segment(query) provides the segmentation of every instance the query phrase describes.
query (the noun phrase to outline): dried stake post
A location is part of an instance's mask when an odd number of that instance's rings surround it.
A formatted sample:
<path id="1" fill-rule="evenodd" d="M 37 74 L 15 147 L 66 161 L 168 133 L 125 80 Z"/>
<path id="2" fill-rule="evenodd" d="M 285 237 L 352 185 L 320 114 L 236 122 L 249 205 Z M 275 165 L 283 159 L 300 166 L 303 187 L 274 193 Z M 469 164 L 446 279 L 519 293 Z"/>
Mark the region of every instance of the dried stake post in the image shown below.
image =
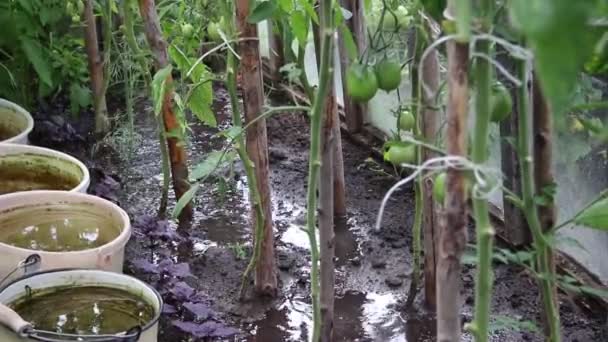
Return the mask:
<path id="1" fill-rule="evenodd" d="M 255 267 L 255 289 L 257 293 L 270 296 L 275 296 L 277 292 L 277 284 L 276 263 L 274 253 L 274 240 L 272 224 L 271 198 L 270 193 L 267 135 L 265 119 L 261 119 L 247 129 L 246 136 L 247 153 L 254 166 L 260 198 L 260 204 L 263 210 L 264 218 L 263 232 L 257 238 L 262 240 L 260 254 Z M 254 120 L 263 112 L 264 100 L 261 64 L 259 49 L 259 41 L 255 39 L 257 35 L 257 25 L 247 23 L 247 18 L 250 12 L 249 0 L 236 0 L 236 17 L 238 30 L 241 40 L 238 45 L 238 50 L 241 57 L 240 70 L 242 83 L 245 124 Z M 254 223 L 257 218 L 254 214 Z"/>
<path id="2" fill-rule="evenodd" d="M 139 8 L 144 24 L 144 29 L 147 41 L 155 60 L 155 66 L 157 70 L 161 69 L 169 65 L 169 61 L 167 49 L 167 44 L 163 37 L 158 16 L 156 9 L 154 0 L 139 0 Z M 183 141 L 175 137 L 166 137 L 169 152 L 173 185 L 176 199 L 180 198 L 189 190 L 187 156 Z M 173 80 L 170 73 L 166 80 L 166 86 L 167 90 L 164 95 L 162 110 L 162 115 L 164 123 L 164 129 L 169 132 L 179 129 L 179 124 L 177 119 L 173 110 L 173 93 L 172 84 Z M 179 216 L 180 222 L 188 223 L 191 220 L 193 211 L 191 202 L 184 207 Z"/>
<path id="3" fill-rule="evenodd" d="M 423 184 L 424 188 L 423 195 L 423 230 L 424 262 L 424 285 L 425 303 L 429 309 L 435 310 L 437 305 L 436 298 L 436 281 L 437 245 L 439 234 L 439 228 L 432 188 L 433 188 L 433 181 L 428 177 Z M 434 141 L 439 125 L 438 126 L 440 112 L 430 107 L 434 107 L 434 99 L 428 98 L 426 92 L 421 93 L 423 101 L 424 109 L 423 108 L 422 127 L 423 135 L 427 141 Z M 432 94 L 437 93 L 439 86 L 439 65 L 437 53 L 434 49 L 422 62 L 422 80 Z M 437 153 L 427 149 L 423 149 L 423 160 L 428 160 L 437 157 Z"/>
<path id="4" fill-rule="evenodd" d="M 106 100 L 104 74 L 104 62 L 100 53 L 98 39 L 95 16 L 93 10 L 93 0 L 85 0 L 84 5 L 84 11 L 83 15 L 85 26 L 85 43 L 87 55 L 89 70 L 91 81 L 91 90 L 93 97 L 95 116 L 95 131 L 96 135 L 101 136 L 105 135 L 110 129 Z"/>
<path id="5" fill-rule="evenodd" d="M 333 184 L 334 190 L 333 199 L 334 203 L 333 214 L 336 217 L 342 218 L 346 216 L 347 212 L 346 207 L 344 171 L 342 141 L 340 127 L 340 122 L 337 101 L 333 85 L 334 73 L 331 72 L 330 78 L 331 82 L 327 96 L 327 106 L 325 110 L 326 115 L 334 115 L 333 119 L 329 121 L 332 125 L 334 143 L 332 145 L 334 149 L 332 161 L 333 177 Z M 315 48 L 315 55 L 319 68 L 321 64 L 321 46 L 319 28 L 313 21 L 313 36 Z M 333 71 L 333 58 L 332 60 L 332 69 Z M 322 13 L 318 13 L 320 17 Z"/>
<path id="6" fill-rule="evenodd" d="M 346 123 L 349 133 L 358 133 L 363 127 L 366 108 L 364 104 L 358 103 L 352 100 L 348 94 L 346 87 L 346 72 L 350 64 L 349 58 L 342 34 L 340 32 L 339 37 L 339 46 L 340 64 L 343 88 L 344 110 Z M 367 32 L 365 27 L 364 4 L 364 0 L 340 0 L 340 5 L 346 10 L 352 12 L 352 17 L 346 22 L 348 27 L 352 34 L 360 54 L 365 49 L 366 45 Z"/>
<path id="7" fill-rule="evenodd" d="M 461 337 L 460 300 L 460 285 L 461 267 L 460 261 L 466 247 L 467 237 L 467 196 L 464 172 L 453 169 L 447 169 L 447 186 L 444 217 L 440 220 L 440 232 L 437 265 L 437 342 L 459 342 Z M 467 120 L 469 96 L 468 71 L 469 55 L 469 44 L 450 40 L 447 44 L 448 64 L 447 142 L 446 141 L 448 155 L 467 157 Z M 448 5 L 453 14 L 457 0 L 451 0 Z"/>
<path id="8" fill-rule="evenodd" d="M 336 138 L 334 134 L 336 130 L 337 110 L 337 105 L 335 100 L 335 96 L 329 96 L 325 106 L 321 136 L 321 160 L 319 194 L 319 234 L 320 256 L 320 282 L 321 338 L 321 342 L 331 342 L 333 337 L 334 305 L 335 273 L 334 266 L 335 244 L 334 221 L 334 155 L 336 142 Z M 333 89 L 328 91 L 333 94 Z"/>
<path id="9" fill-rule="evenodd" d="M 533 117 L 534 157 L 534 174 L 537 196 L 542 196 L 544 188 L 554 186 L 555 183 L 552 171 L 552 154 L 553 122 L 550 109 L 536 77 L 534 77 L 532 88 Z M 547 202 L 543 205 L 539 205 L 537 209 L 541 228 L 544 233 L 554 227 L 556 222 L 556 210 L 553 198 L 546 198 Z M 547 246 L 545 251 L 548 269 L 548 273 L 555 275 L 556 273 L 555 259 L 551 247 Z M 552 306 L 559 312 L 559 306 L 557 292 L 557 288 L 555 282 L 551 282 L 550 286 Z M 551 336 L 551 323 L 544 314 L 543 317 L 543 327 L 545 332 L 545 336 Z M 542 292 L 541 296 L 546 296 Z"/>

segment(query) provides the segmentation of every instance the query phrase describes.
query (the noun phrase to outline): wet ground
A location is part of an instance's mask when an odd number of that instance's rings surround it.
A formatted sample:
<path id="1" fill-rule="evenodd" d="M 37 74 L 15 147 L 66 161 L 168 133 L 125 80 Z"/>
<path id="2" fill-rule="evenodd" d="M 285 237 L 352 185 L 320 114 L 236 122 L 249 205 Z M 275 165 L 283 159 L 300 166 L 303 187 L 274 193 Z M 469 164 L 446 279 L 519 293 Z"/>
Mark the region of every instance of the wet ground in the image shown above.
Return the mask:
<path id="1" fill-rule="evenodd" d="M 239 300 L 238 292 L 242 273 L 248 261 L 251 237 L 248 196 L 244 173 L 238 164 L 226 175 L 231 180 L 225 188 L 214 182 L 204 182 L 196 196 L 196 210 L 194 222 L 182 235 L 189 235 L 188 240 L 179 242 L 170 239 L 159 247 L 150 247 L 150 242 L 136 225 L 136 233 L 127 248 L 127 272 L 151 282 L 162 285 L 162 281 L 142 271 L 135 262 L 148 255 L 153 265 L 163 256 L 175 263 L 188 263 L 192 275 L 186 282 L 205 297 L 204 303 L 212 308 L 214 320 L 239 329 L 239 333 L 231 337 L 199 339 L 211 340 L 272 342 L 277 341 L 308 341 L 311 325 L 311 308 L 309 294 L 309 271 L 308 238 L 300 228 L 304 225 L 308 148 L 308 121 L 302 114 L 281 114 L 268 120 L 273 216 L 280 281 L 280 294 L 275 300 Z M 420 293 L 411 310 L 403 310 L 411 279 L 411 229 L 413 221 L 413 194 L 411 189 L 405 188 L 392 198 L 385 213 L 382 231 L 376 232 L 373 228 L 380 201 L 387 190 L 397 180 L 377 170 L 378 163 L 368 161 L 372 154 L 367 148 L 355 145 L 344 137 L 343 142 L 348 215 L 336 223 L 336 286 L 335 341 L 405 341 L 412 342 L 433 341 L 435 322 L 432 315 L 423 308 Z M 160 195 L 161 173 L 155 131 L 149 116 L 150 108 L 143 101 L 138 107 L 139 116 L 136 123 L 136 132 L 140 135 L 129 161 L 114 150 L 123 145 L 114 141 L 114 148 L 102 143 L 84 153 L 77 148 L 78 142 L 56 143 L 54 147 L 72 152 L 103 173 L 116 175 L 121 187 L 116 198 L 134 221 L 145 215 L 155 215 Z M 539 302 L 534 279 L 520 268 L 496 264 L 495 285 L 492 312 L 495 317 L 505 316 L 520 322 L 539 321 Z M 227 144 L 216 132 L 229 126 L 230 111 L 226 92 L 217 86 L 214 107 L 221 126 L 214 130 L 192 122 L 188 151 L 193 166 L 208 153 Z M 562 298 L 562 312 L 565 341 L 608 341 L 602 319 L 587 316 L 574 308 L 566 298 Z M 182 311 L 168 310 L 162 317 L 159 341 L 188 341 L 192 338 L 172 322 L 184 315 Z M 540 335 L 531 331 L 504 328 L 493 331 L 491 341 L 542 341 Z M 465 265 L 462 294 L 464 321 L 470 321 L 473 301 L 474 269 Z M 468 334 L 463 340 L 472 340 Z"/>

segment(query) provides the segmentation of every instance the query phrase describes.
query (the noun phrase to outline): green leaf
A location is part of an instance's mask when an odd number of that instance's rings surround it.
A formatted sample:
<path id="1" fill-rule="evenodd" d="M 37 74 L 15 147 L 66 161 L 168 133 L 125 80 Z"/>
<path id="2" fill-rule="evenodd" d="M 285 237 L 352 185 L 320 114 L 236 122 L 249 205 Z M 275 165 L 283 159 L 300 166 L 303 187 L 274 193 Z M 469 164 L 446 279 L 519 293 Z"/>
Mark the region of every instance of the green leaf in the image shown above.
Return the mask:
<path id="1" fill-rule="evenodd" d="M 598 201 L 586 209 L 577 216 L 574 220 L 575 223 L 589 227 L 595 229 L 604 230 L 608 230 L 608 196 Z"/>
<path id="2" fill-rule="evenodd" d="M 282 10 L 287 13 L 291 13 L 294 9 L 294 2 L 291 0 L 278 0 L 279 5 Z"/>
<path id="3" fill-rule="evenodd" d="M 596 36 L 587 25 L 595 6 L 595 1 L 549 0 L 511 0 L 511 18 L 515 27 L 519 29 L 524 35 L 535 56 L 535 66 L 540 83 L 553 110 L 557 114 L 563 114 L 567 109 L 571 95 L 576 84 L 577 77 L 585 61 L 590 57 Z"/>
<path id="4" fill-rule="evenodd" d="M 191 174 L 191 179 L 196 180 L 201 180 L 206 178 L 215 172 L 219 168 L 234 160 L 236 156 L 233 150 L 229 152 L 219 151 L 212 151 L 206 156 L 204 160 L 197 165 L 194 169 Z"/>
<path id="5" fill-rule="evenodd" d="M 200 186 L 200 184 L 198 183 L 193 184 L 188 191 L 182 195 L 182 197 L 178 200 L 172 213 L 173 218 L 177 218 L 180 214 L 183 209 L 188 205 L 194 197 Z"/>
<path id="6" fill-rule="evenodd" d="M 305 46 L 308 41 L 308 35 L 309 23 L 305 15 L 300 11 L 292 12 L 290 23 L 292 31 L 298 42 L 301 46 Z"/>
<path id="7" fill-rule="evenodd" d="M 213 91 L 211 82 L 207 81 L 203 81 L 203 82 L 196 84 L 188 99 L 188 106 L 190 109 L 200 121 L 212 127 L 217 127 L 217 122 L 211 107 L 213 100 Z"/>
<path id="8" fill-rule="evenodd" d="M 154 110 L 155 115 L 159 115 L 161 113 L 164 99 L 164 96 L 166 92 L 166 78 L 170 75 L 172 70 L 172 66 L 168 65 L 155 73 L 152 83 L 152 90 Z"/>
<path id="9" fill-rule="evenodd" d="M 72 83 L 70 86 L 70 105 L 71 105 L 70 109 L 72 114 L 77 114 L 81 108 L 83 108 L 91 104 L 92 99 L 90 89 L 87 88 L 77 83 Z"/>
<path id="10" fill-rule="evenodd" d="M 358 57 L 358 49 L 351 32 L 349 28 L 345 25 L 342 25 L 341 30 L 342 36 L 344 43 L 344 45 L 347 51 L 349 59 L 352 61 L 356 60 Z"/>
<path id="11" fill-rule="evenodd" d="M 277 9 L 278 8 L 276 0 L 270 0 L 268 1 L 258 2 L 256 6 L 252 10 L 250 14 L 247 19 L 247 22 L 251 24 L 255 24 L 268 19 L 271 18 Z"/>
<path id="12" fill-rule="evenodd" d="M 52 76 L 52 71 L 51 66 L 47 57 L 43 55 L 47 51 L 36 41 L 26 37 L 21 37 L 21 45 L 23 50 L 29 61 L 40 78 L 46 85 L 52 88 L 53 87 Z"/>
<path id="13" fill-rule="evenodd" d="M 527 331 L 535 333 L 539 333 L 540 329 L 531 321 L 523 321 L 519 319 L 507 316 L 494 316 L 490 322 L 489 331 L 493 333 L 506 330 L 511 331 Z"/>

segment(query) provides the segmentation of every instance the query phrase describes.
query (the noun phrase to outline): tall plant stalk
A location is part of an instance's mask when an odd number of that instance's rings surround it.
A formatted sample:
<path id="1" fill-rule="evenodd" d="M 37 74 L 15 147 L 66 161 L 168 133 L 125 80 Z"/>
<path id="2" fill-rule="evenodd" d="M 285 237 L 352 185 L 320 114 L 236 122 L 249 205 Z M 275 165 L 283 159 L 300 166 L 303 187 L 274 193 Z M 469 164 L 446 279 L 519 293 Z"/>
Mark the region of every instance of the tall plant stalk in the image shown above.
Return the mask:
<path id="1" fill-rule="evenodd" d="M 490 308 L 493 281 L 492 256 L 493 241 L 495 233 L 490 221 L 488 203 L 487 199 L 474 196 L 473 205 L 476 229 L 477 255 L 477 274 L 476 278 L 474 320 L 470 326 L 477 342 L 484 342 L 488 340 Z M 482 165 L 487 162 L 488 154 L 488 132 L 490 120 L 490 93 L 492 78 L 491 64 L 485 59 L 477 58 L 476 63 L 476 89 L 475 106 L 476 112 L 472 151 L 472 161 L 477 165 Z M 482 30 L 490 33 L 494 6 L 494 0 L 482 0 L 480 4 Z M 477 53 L 486 56 L 490 56 L 490 43 L 484 40 L 477 42 Z"/>
<path id="2" fill-rule="evenodd" d="M 527 61 L 523 61 L 518 63 L 518 76 L 523 85 L 519 88 L 518 110 L 522 115 L 519 121 L 518 146 L 521 161 L 520 165 L 521 171 L 523 210 L 533 237 L 536 256 L 536 265 L 540 276 L 538 280 L 541 291 L 541 297 L 543 304 L 545 319 L 548 325 L 549 331 L 548 342 L 561 342 L 559 311 L 554 296 L 553 283 L 555 279 L 555 275 L 552 271 L 550 260 L 550 248 L 543 234 L 535 198 L 535 191 L 533 167 L 533 161 L 530 143 L 531 130 L 528 118 L 530 117 L 529 92 L 527 85 L 529 84 L 529 73 Z"/>
<path id="3" fill-rule="evenodd" d="M 151 88 L 152 79 L 149 72 L 149 66 L 137 42 L 134 30 L 134 21 L 133 17 L 132 0 L 123 0 L 123 32 L 126 41 L 134 57 L 138 63 L 144 79 L 146 89 L 151 92 Z M 161 154 L 161 166 L 163 177 L 163 182 L 161 192 L 161 196 L 158 213 L 161 217 L 165 215 L 168 203 L 168 195 L 170 183 L 170 166 L 169 153 L 165 135 L 164 123 L 161 116 L 153 115 L 157 126 L 158 139 L 159 143 L 159 147 Z"/>
<path id="4" fill-rule="evenodd" d="M 321 10 L 320 34 L 321 42 L 321 58 L 319 78 L 319 85 L 314 99 L 311 116 L 311 134 L 307 198 L 307 232 L 310 242 L 312 267 L 311 268 L 311 292 L 313 311 L 313 327 L 312 342 L 318 342 L 320 339 L 321 325 L 321 315 L 319 295 L 320 286 L 319 279 L 319 253 L 316 235 L 316 222 L 315 224 L 317 203 L 316 193 L 321 162 L 320 157 L 321 133 L 321 125 L 328 89 L 330 82 L 333 45 L 333 37 L 334 31 L 332 9 L 332 1 L 328 0 L 323 0 L 320 2 Z"/>

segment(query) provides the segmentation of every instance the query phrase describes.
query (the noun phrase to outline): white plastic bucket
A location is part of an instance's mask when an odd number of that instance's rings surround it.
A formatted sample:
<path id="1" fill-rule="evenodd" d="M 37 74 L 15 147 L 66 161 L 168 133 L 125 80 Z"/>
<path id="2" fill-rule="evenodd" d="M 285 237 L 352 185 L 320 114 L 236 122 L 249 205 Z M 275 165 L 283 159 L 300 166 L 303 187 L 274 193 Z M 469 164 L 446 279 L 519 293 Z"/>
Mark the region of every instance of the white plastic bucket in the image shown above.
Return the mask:
<path id="1" fill-rule="evenodd" d="M 68 286 L 79 287 L 103 287 L 127 291 L 138 296 L 155 310 L 153 319 L 142 327 L 140 334 L 134 333 L 135 337 L 128 338 L 125 336 L 117 335 L 106 341 L 129 341 L 156 342 L 158 333 L 158 321 L 162 310 L 163 302 L 157 291 L 147 284 L 135 278 L 125 275 L 106 271 L 70 269 L 71 270 L 59 270 L 36 273 L 17 280 L 0 290 L 0 342 L 49 341 L 39 337 L 51 337 L 43 334 L 36 335 L 31 326 L 10 309 L 6 305 L 26 296 L 29 287 L 33 293 L 34 291 Z M 53 336 L 54 340 L 64 341 L 60 336 Z M 65 339 L 65 341 L 73 341 L 76 339 Z"/>
<path id="2" fill-rule="evenodd" d="M 0 242 L 0 279 L 13 279 L 26 273 L 28 269 L 20 267 L 21 263 L 30 256 L 35 254 L 40 257 L 39 263 L 29 269 L 44 270 L 67 268 L 75 268 L 98 269 L 122 273 L 123 267 L 125 246 L 131 234 L 131 227 L 129 218 L 125 211 L 110 201 L 95 196 L 73 192 L 59 191 L 31 191 L 9 194 L 0 196 L 0 232 L 14 225 L 14 221 L 20 212 L 27 212 L 27 214 L 46 213 L 50 210 L 61 210 L 63 215 L 76 218 L 80 215 L 92 215 L 107 222 L 107 229 L 116 229 L 118 233 L 114 239 L 107 243 L 98 247 L 76 251 L 54 252 L 21 248 Z"/>
<path id="3" fill-rule="evenodd" d="M 67 154 L 50 149 L 35 146 L 14 144 L 0 143 L 0 173 L 3 167 L 10 168 L 14 168 L 14 165 L 19 165 L 30 170 L 40 169 L 39 173 L 46 172 L 74 180 L 75 185 L 70 191 L 86 193 L 90 182 L 90 175 L 86 166 L 79 160 Z M 40 190 L 54 190 L 52 189 L 37 189 Z M 16 175 L 12 178 L 17 178 L 20 176 Z"/>
<path id="4" fill-rule="evenodd" d="M 5 139 L 0 141 L 0 143 L 28 144 L 28 136 L 32 130 L 34 125 L 34 122 L 30 114 L 26 110 L 14 103 L 0 98 L 0 131 L 8 133 L 9 136 Z"/>

